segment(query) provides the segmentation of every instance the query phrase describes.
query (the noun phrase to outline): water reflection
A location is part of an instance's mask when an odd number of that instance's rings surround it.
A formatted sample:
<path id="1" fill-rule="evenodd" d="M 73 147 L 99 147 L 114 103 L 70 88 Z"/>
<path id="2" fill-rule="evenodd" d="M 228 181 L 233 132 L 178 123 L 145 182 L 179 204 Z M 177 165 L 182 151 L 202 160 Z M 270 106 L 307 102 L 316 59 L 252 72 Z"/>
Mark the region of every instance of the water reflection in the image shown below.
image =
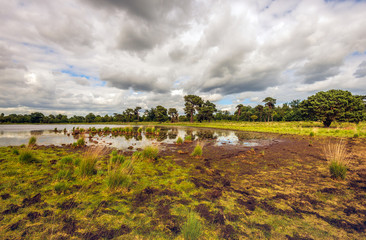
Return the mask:
<path id="1" fill-rule="evenodd" d="M 233 144 L 247 146 L 256 146 L 263 143 L 263 141 L 257 141 L 265 139 L 265 135 L 257 133 L 242 132 L 226 130 L 201 129 L 188 127 L 164 127 L 156 126 L 157 131 L 153 134 L 145 132 L 147 126 L 138 126 L 128 127 L 129 131 L 124 132 L 124 126 L 120 125 L 28 125 L 0 125 L 0 146 L 19 145 L 26 144 L 31 136 L 37 136 L 37 144 L 42 145 L 56 145 L 71 144 L 81 137 L 84 137 L 87 145 L 103 145 L 115 147 L 121 149 L 125 149 L 133 147 L 134 149 L 141 148 L 152 144 L 173 143 L 177 141 L 178 137 L 184 138 L 190 135 L 192 140 L 207 141 L 211 141 L 218 145 Z"/>

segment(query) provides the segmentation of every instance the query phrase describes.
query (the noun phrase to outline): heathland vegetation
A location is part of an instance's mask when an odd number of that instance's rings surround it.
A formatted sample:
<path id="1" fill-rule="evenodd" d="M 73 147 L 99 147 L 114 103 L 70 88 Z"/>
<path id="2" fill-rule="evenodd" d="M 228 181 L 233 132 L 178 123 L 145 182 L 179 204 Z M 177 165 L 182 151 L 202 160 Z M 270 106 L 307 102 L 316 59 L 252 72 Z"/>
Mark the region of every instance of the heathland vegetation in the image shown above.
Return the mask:
<path id="1" fill-rule="evenodd" d="M 188 95 L 184 96 L 185 105 L 184 110 L 185 115 L 179 115 L 176 108 L 166 108 L 160 105 L 154 108 L 147 109 L 142 113 L 142 107 L 128 108 L 121 113 L 115 113 L 112 115 L 101 116 L 90 113 L 85 116 L 74 116 L 70 117 L 60 114 L 47 116 L 40 112 L 36 112 L 29 114 L 18 114 L 0 115 L 0 123 L 89 123 L 128 122 L 192 122 L 196 121 L 200 122 L 223 121 L 271 122 L 310 121 L 320 121 L 325 127 L 329 127 L 333 122 L 352 122 L 357 123 L 366 120 L 365 103 L 366 96 L 352 95 L 350 92 L 341 90 L 331 90 L 324 92 L 319 92 L 305 100 L 296 100 L 280 105 L 276 105 L 276 98 L 268 97 L 263 100 L 264 105 L 258 105 L 254 107 L 237 104 L 235 112 L 231 113 L 228 111 L 217 110 L 215 104 L 209 101 L 204 101 L 201 97 L 194 95 Z"/>

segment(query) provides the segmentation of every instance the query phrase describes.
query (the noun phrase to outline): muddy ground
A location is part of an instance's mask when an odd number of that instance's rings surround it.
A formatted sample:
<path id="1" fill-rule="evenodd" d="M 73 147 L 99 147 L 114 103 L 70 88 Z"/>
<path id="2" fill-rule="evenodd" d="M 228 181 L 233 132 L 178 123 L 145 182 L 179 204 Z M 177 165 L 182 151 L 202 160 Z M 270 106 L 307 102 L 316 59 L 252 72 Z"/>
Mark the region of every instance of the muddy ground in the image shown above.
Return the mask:
<path id="1" fill-rule="evenodd" d="M 284 235 L 288 239 L 346 238 L 353 239 L 366 239 L 366 140 L 356 138 L 345 140 L 351 160 L 346 180 L 337 180 L 330 177 L 328 166 L 321 147 L 331 141 L 339 141 L 331 138 L 317 138 L 289 135 L 271 135 L 272 139 L 271 144 L 252 148 L 234 145 L 217 146 L 211 141 L 204 142 L 203 158 L 193 158 L 189 155 L 193 150 L 196 143 L 185 143 L 181 145 L 169 145 L 162 154 L 168 156 L 174 156 L 175 162 L 182 166 L 194 166 L 191 175 L 191 181 L 198 187 L 203 188 L 202 194 L 196 197 L 209 201 L 216 201 L 221 198 L 235 198 L 235 205 L 238 209 L 237 213 L 249 216 L 257 209 L 261 209 L 263 216 L 275 215 L 282 216 L 291 222 L 303 219 L 314 227 L 324 231 L 324 235 L 320 234 L 316 230 L 309 232 L 300 228 Z M 196 209 L 202 217 L 210 221 L 217 221 L 225 225 L 226 221 L 235 220 L 235 213 L 225 215 L 220 218 L 207 211 L 203 205 Z M 279 234 L 270 235 L 274 227 L 264 219 L 262 223 L 254 223 L 253 227 L 262 230 L 268 238 L 284 238 Z M 252 231 L 232 230 L 232 236 L 252 236 Z M 286 220 L 281 227 L 286 228 Z"/>

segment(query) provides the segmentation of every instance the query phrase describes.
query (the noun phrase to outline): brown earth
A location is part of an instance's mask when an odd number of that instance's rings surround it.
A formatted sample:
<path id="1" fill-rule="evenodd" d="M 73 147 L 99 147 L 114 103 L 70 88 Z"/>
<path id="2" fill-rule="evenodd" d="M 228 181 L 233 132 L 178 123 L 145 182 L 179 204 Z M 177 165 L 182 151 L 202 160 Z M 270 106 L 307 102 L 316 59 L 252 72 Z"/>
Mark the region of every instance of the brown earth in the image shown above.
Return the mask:
<path id="1" fill-rule="evenodd" d="M 256 208 L 263 209 L 267 214 L 283 216 L 293 219 L 313 218 L 325 224 L 346 232 L 347 236 L 358 236 L 366 233 L 366 140 L 356 138 L 346 140 L 347 148 L 351 160 L 346 180 L 337 180 L 330 177 L 327 161 L 322 152 L 322 146 L 332 140 L 327 138 L 316 138 L 288 135 L 278 135 L 271 142 L 271 144 L 252 148 L 235 145 L 216 146 L 213 140 L 204 142 L 203 155 L 200 159 L 189 156 L 195 147 L 196 142 L 179 145 L 174 144 L 166 145 L 162 154 L 166 156 L 172 156 L 176 163 L 182 166 L 191 167 L 191 181 L 199 188 L 203 189 L 202 194 L 196 195 L 197 199 L 215 202 L 222 198 L 234 197 L 236 205 L 244 209 L 245 214 L 250 216 Z M 219 211 L 212 212 L 202 203 L 196 207 L 196 211 L 209 222 L 219 222 L 223 229 L 222 236 L 233 238 L 237 236 L 245 236 L 247 232 L 235 232 L 230 225 L 225 225 L 227 221 L 232 222 L 232 217 L 235 213 L 227 213 L 221 218 Z M 253 227 L 270 234 L 272 229 L 270 225 L 254 223 Z M 287 239 L 312 239 L 300 235 L 296 231 L 291 235 L 287 235 Z"/>

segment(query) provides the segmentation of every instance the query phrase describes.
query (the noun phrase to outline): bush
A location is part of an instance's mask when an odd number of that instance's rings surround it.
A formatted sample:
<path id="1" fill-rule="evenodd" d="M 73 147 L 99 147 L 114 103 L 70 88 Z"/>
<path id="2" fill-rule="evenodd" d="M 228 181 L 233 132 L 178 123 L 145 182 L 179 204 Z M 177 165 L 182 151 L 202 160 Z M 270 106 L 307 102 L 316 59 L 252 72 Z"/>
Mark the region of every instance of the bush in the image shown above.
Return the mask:
<path id="1" fill-rule="evenodd" d="M 315 133 L 314 132 L 310 132 L 309 136 L 312 137 L 316 136 L 315 135 Z"/>
<path id="2" fill-rule="evenodd" d="M 199 239 L 200 235 L 201 235 L 202 227 L 200 222 L 197 217 L 195 213 L 190 212 L 188 215 L 187 219 L 182 228 L 182 230 L 183 236 L 185 240 L 194 240 Z"/>
<path id="3" fill-rule="evenodd" d="M 142 127 L 140 127 L 137 129 L 137 133 L 140 135 L 142 132 Z"/>
<path id="4" fill-rule="evenodd" d="M 34 156 L 32 152 L 32 151 L 27 149 L 27 150 L 22 151 L 19 156 L 19 161 L 23 163 L 32 163 L 37 162 L 37 160 Z"/>
<path id="5" fill-rule="evenodd" d="M 183 143 L 183 139 L 180 137 L 179 136 L 176 143 L 178 144 L 182 144 Z"/>
<path id="6" fill-rule="evenodd" d="M 151 134 L 152 132 L 152 128 L 151 127 L 147 127 L 145 130 L 146 134 Z"/>
<path id="7" fill-rule="evenodd" d="M 202 156 L 202 146 L 198 144 L 197 144 L 192 153 L 191 152 L 191 156 L 195 157 L 199 157 Z"/>
<path id="8" fill-rule="evenodd" d="M 336 179 L 340 179 L 344 180 L 346 176 L 347 170 L 347 166 L 339 162 L 333 161 L 331 161 L 329 165 L 329 168 L 331 176 Z"/>
<path id="9" fill-rule="evenodd" d="M 29 139 L 28 143 L 28 147 L 32 147 L 32 146 L 36 145 L 37 139 L 35 136 L 33 136 Z"/>
<path id="10" fill-rule="evenodd" d="M 152 160 L 156 160 L 158 157 L 159 149 L 157 147 L 153 146 L 147 146 L 147 148 L 146 146 L 142 152 L 142 155 L 144 159 Z"/>
<path id="11" fill-rule="evenodd" d="M 73 163 L 73 161 L 72 157 L 66 156 L 68 157 L 63 157 L 60 161 L 61 164 L 69 164 Z"/>

